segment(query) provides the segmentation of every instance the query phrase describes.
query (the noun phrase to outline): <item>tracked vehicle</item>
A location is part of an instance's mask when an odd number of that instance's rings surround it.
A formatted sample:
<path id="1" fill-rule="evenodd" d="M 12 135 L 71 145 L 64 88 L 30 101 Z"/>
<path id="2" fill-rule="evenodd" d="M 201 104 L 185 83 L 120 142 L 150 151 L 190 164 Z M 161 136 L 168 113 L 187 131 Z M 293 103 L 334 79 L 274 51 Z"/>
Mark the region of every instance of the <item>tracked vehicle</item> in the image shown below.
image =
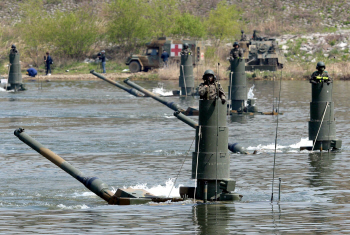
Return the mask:
<path id="1" fill-rule="evenodd" d="M 248 41 L 240 41 L 239 43 L 240 47 L 244 50 L 244 57 L 246 60 L 246 71 L 262 70 L 277 71 L 277 69 L 282 69 L 285 62 L 285 59 L 281 50 L 279 49 L 278 44 L 275 38 L 263 37 L 258 37 L 255 32 L 252 38 Z"/>

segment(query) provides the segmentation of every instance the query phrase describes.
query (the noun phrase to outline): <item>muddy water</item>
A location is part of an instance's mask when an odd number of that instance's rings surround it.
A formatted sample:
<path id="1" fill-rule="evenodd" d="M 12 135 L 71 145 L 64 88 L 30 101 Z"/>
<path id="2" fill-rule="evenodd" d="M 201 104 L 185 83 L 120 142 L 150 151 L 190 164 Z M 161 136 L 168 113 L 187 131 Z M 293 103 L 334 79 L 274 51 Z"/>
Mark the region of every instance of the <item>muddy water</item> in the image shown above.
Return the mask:
<path id="1" fill-rule="evenodd" d="M 343 149 L 335 153 L 310 153 L 297 150 L 307 136 L 307 121 L 309 117 L 310 85 L 304 81 L 282 81 L 280 110 L 285 115 L 279 116 L 278 147 L 276 158 L 276 179 L 274 199 L 277 199 L 277 178 L 282 178 L 281 202 L 270 204 L 274 144 L 277 116 L 252 116 L 240 118 L 228 118 L 229 142 L 238 142 L 250 151 L 258 150 L 258 155 L 241 155 L 231 154 L 231 177 L 237 181 L 237 192 L 244 196 L 242 201 L 228 204 L 197 205 L 190 201 L 159 206 L 149 205 L 127 206 L 110 206 L 90 192 L 81 184 L 28 147 L 12 134 L 17 127 L 24 127 L 27 133 L 89 176 L 97 176 L 114 188 L 131 187 L 144 188 L 157 195 L 177 196 L 179 185 L 193 186 L 194 182 L 190 179 L 192 143 L 195 131 L 175 118 L 171 110 L 149 98 L 136 98 L 102 81 L 80 81 L 43 83 L 39 90 L 36 83 L 27 83 L 28 90 L 21 93 L 0 92 L 1 109 L 0 114 L 0 234 L 80 234 L 84 233 L 153 234 L 288 234 L 345 234 L 350 232 L 350 195 L 349 176 L 350 160 L 348 111 L 350 106 L 348 99 L 349 83 L 336 81 L 334 88 L 333 98 L 335 102 L 337 137 L 343 140 Z M 278 94 L 279 84 L 268 81 L 250 81 L 249 86 L 255 85 L 253 93 L 260 111 L 273 111 L 273 101 Z M 170 96 L 167 100 L 178 102 L 182 107 L 197 106 L 198 100 L 182 100 Z M 176 88 L 176 82 L 164 82 L 165 92 Z M 158 82 L 137 82 L 149 89 L 157 87 Z M 185 163 L 172 191 L 173 180 L 177 175 L 185 157 Z"/>

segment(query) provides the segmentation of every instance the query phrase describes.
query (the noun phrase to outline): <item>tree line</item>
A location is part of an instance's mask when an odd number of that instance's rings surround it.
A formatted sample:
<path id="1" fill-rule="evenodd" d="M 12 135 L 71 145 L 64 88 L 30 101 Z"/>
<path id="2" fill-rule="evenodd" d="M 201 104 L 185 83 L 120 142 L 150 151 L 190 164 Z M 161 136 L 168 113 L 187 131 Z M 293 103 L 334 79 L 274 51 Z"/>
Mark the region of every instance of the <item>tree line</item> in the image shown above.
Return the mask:
<path id="1" fill-rule="evenodd" d="M 118 53 L 128 53 L 154 38 L 161 36 L 169 36 L 177 38 L 210 39 L 223 40 L 237 38 L 240 32 L 240 20 L 242 13 L 235 5 L 228 5 L 226 0 L 221 1 L 205 15 L 201 16 L 194 15 L 187 11 L 183 11 L 180 7 L 180 0 L 113 0 L 107 3 L 103 3 L 102 9 L 98 13 L 93 6 L 87 6 L 69 11 L 49 11 L 45 6 L 43 0 L 28 0 L 20 3 L 20 21 L 13 26 L 17 37 L 23 47 L 22 51 L 27 57 L 32 58 L 32 63 L 38 64 L 44 51 L 49 51 L 57 57 L 75 59 L 80 59 L 90 55 L 98 48 L 118 48 Z"/>

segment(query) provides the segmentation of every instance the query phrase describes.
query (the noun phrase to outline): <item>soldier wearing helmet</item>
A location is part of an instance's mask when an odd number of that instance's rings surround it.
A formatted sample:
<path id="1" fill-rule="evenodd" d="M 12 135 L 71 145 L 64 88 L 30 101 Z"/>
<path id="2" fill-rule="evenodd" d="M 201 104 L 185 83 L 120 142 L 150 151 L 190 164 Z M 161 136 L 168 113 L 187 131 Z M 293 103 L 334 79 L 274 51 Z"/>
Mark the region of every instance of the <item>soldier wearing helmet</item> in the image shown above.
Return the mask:
<path id="1" fill-rule="evenodd" d="M 241 37 L 240 41 L 247 41 L 248 39 L 246 35 L 242 29 L 241 32 Z"/>
<path id="2" fill-rule="evenodd" d="M 325 83 L 329 84 L 332 82 L 332 78 L 329 75 L 327 71 L 325 71 L 325 69 L 326 67 L 324 62 L 318 62 L 316 67 L 317 71 L 316 71 L 312 74 L 310 79 L 310 83 L 316 84 L 322 82 L 327 82 Z"/>
<path id="3" fill-rule="evenodd" d="M 234 42 L 233 47 L 235 47 L 231 50 L 230 55 L 230 60 L 231 60 L 242 57 L 243 55 L 243 51 L 240 47 L 239 49 L 239 45 L 238 42 Z"/>
<path id="4" fill-rule="evenodd" d="M 209 100 L 213 100 L 217 98 L 221 99 L 222 104 L 225 104 L 226 100 L 226 97 L 224 91 L 221 86 L 219 82 L 216 80 L 216 76 L 212 70 L 206 70 L 204 73 L 203 78 L 201 78 L 205 81 L 199 85 L 199 90 L 198 90 L 200 97 L 200 99 Z"/>
<path id="5" fill-rule="evenodd" d="M 184 43 L 182 47 L 181 55 L 191 55 L 192 53 L 191 49 L 189 48 L 189 44 L 188 43 Z"/>
<path id="6" fill-rule="evenodd" d="M 15 45 L 13 43 L 11 47 L 10 53 L 14 54 L 18 52 Z"/>

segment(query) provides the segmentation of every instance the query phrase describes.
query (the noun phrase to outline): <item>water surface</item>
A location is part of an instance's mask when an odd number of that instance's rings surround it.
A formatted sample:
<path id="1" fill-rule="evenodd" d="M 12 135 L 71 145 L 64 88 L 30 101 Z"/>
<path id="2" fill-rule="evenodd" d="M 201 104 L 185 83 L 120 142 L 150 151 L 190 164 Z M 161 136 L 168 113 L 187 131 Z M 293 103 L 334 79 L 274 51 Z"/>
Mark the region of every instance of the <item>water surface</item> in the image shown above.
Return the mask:
<path id="1" fill-rule="evenodd" d="M 191 152 L 195 149 L 192 144 L 195 133 L 193 129 L 175 118 L 172 110 L 149 98 L 134 97 L 103 81 L 79 81 L 75 82 L 45 82 L 39 90 L 36 83 L 27 83 L 28 90 L 20 93 L 11 93 L 0 91 L 0 135 L 1 139 L 0 152 L 0 234 L 77 234 L 81 233 L 126 234 L 255 234 L 259 233 L 274 234 L 347 234 L 350 229 L 349 211 L 350 187 L 348 183 L 350 169 L 349 149 L 348 94 L 350 83 L 338 81 L 334 84 L 333 98 L 335 103 L 337 137 L 343 141 L 342 151 L 327 153 L 299 151 L 300 146 L 308 136 L 307 127 L 311 87 L 307 81 L 282 81 L 280 112 L 285 113 L 279 117 L 278 148 L 276 156 L 275 201 L 278 194 L 277 189 L 278 177 L 282 179 L 281 203 L 270 203 L 271 193 L 274 145 L 277 116 L 251 116 L 235 118 L 228 117 L 229 142 L 238 142 L 250 151 L 258 150 L 258 155 L 245 155 L 231 154 L 231 178 L 237 181 L 236 191 L 244 196 L 239 203 L 197 205 L 190 201 L 161 205 L 111 206 L 87 190 L 84 186 L 20 141 L 13 133 L 16 128 L 23 127 L 27 133 L 89 176 L 97 176 L 114 188 L 125 187 L 144 188 L 157 195 L 168 195 L 173 185 L 173 180 L 182 169 L 170 196 L 178 196 L 178 185 L 194 186 L 194 182 L 191 178 Z M 270 111 L 277 106 L 272 104 L 278 95 L 279 84 L 271 81 L 249 81 L 248 87 L 255 85 L 253 92 L 259 111 Z M 181 100 L 177 97 L 168 97 L 167 100 L 176 102 L 185 108 L 198 105 L 198 99 Z M 136 82 L 150 90 L 159 86 L 158 82 Z M 164 90 L 169 91 L 177 88 L 177 82 L 163 82 Z M 222 86 L 227 87 L 225 80 Z"/>

